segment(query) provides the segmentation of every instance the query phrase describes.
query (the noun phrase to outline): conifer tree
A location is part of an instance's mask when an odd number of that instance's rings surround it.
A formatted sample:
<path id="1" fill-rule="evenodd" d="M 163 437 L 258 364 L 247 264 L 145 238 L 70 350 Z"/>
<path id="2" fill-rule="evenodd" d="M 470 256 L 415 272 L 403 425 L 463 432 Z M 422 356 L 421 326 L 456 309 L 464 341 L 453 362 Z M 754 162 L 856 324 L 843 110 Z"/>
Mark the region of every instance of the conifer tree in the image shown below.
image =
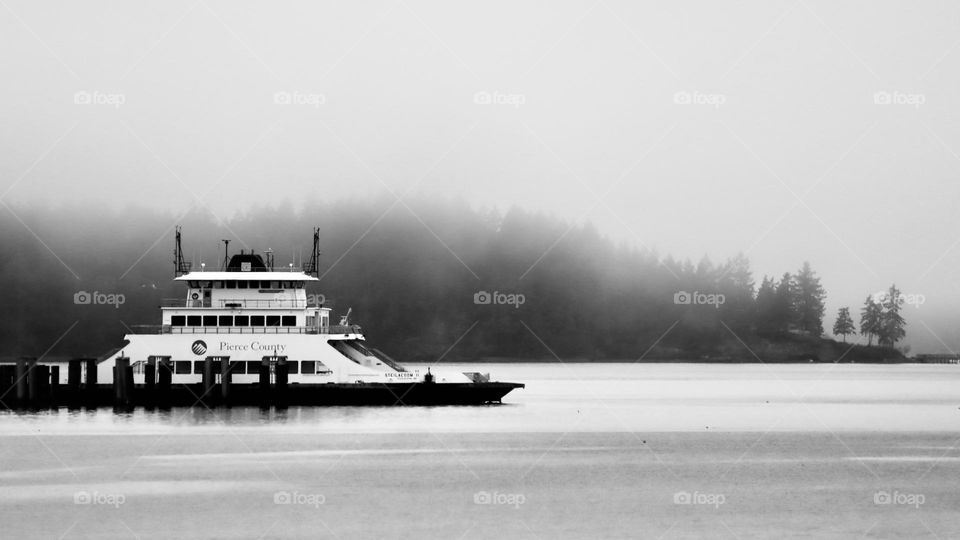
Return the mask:
<path id="1" fill-rule="evenodd" d="M 842 336 L 845 344 L 846 342 L 846 336 L 857 332 L 853 321 L 850 315 L 849 307 L 840 307 L 837 316 L 833 329 L 833 335 Z"/>

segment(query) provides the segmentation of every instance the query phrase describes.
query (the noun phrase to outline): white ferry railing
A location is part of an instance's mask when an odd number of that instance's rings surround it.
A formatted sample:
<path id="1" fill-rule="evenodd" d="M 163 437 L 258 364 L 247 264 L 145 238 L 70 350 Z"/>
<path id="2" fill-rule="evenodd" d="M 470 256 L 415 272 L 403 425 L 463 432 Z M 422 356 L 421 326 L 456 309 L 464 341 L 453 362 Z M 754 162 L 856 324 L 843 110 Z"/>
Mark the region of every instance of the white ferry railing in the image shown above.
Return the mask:
<path id="1" fill-rule="evenodd" d="M 175 308 L 207 308 L 228 309 L 261 308 L 300 309 L 315 307 L 323 307 L 323 305 L 313 300 L 287 299 L 221 299 L 213 302 L 200 299 L 196 300 L 188 299 L 163 299 L 160 307 Z"/>
<path id="2" fill-rule="evenodd" d="M 310 269 L 303 266 L 295 266 L 291 265 L 287 266 L 279 265 L 274 265 L 276 266 L 262 269 L 252 269 L 249 271 L 238 271 L 232 270 L 229 272 L 240 274 L 253 276 L 254 277 L 261 273 L 269 272 L 276 273 L 283 272 L 306 273 Z M 200 274 L 207 272 L 223 272 L 222 268 L 219 269 L 215 268 L 209 270 L 204 267 L 192 267 L 193 272 Z M 187 265 L 191 265 L 193 263 L 187 263 Z M 186 267 L 189 271 L 190 266 Z"/>
<path id="3" fill-rule="evenodd" d="M 291 327 L 278 326 L 264 327 L 202 327 L 159 325 L 133 325 L 134 333 L 143 334 L 335 334 L 360 334 L 360 327 L 356 325 L 343 326 L 337 325 L 326 327 L 303 327 L 299 326 Z"/>

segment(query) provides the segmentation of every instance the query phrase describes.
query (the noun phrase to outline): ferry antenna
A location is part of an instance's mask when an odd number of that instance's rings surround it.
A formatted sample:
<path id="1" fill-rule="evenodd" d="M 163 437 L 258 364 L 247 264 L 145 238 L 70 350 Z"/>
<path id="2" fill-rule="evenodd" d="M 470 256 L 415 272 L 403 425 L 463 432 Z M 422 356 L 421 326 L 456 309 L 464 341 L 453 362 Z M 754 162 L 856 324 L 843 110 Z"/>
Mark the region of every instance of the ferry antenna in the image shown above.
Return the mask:
<path id="1" fill-rule="evenodd" d="M 229 260 L 228 248 L 230 240 L 228 239 L 222 239 L 223 244 L 224 242 L 224 247 L 225 251 L 223 263 L 223 270 L 226 270 L 228 266 Z"/>
<path id="2" fill-rule="evenodd" d="M 304 266 L 304 273 L 318 277 L 319 277 L 319 258 L 320 254 L 319 245 L 319 227 L 314 227 L 313 232 L 313 244 L 310 259 Z"/>
<path id="3" fill-rule="evenodd" d="M 175 244 L 174 255 L 175 277 L 188 273 L 190 270 L 191 264 L 184 261 L 181 240 L 181 226 L 177 225 L 175 228 Z"/>

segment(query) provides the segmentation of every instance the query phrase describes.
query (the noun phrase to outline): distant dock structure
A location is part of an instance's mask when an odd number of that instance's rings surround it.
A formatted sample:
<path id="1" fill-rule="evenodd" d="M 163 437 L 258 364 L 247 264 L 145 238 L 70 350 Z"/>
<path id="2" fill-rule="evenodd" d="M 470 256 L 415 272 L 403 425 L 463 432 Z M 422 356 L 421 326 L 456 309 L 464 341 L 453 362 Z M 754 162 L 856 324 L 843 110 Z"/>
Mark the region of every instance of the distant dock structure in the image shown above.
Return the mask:
<path id="1" fill-rule="evenodd" d="M 930 364 L 960 364 L 960 354 L 919 354 L 915 356 L 916 362 Z"/>

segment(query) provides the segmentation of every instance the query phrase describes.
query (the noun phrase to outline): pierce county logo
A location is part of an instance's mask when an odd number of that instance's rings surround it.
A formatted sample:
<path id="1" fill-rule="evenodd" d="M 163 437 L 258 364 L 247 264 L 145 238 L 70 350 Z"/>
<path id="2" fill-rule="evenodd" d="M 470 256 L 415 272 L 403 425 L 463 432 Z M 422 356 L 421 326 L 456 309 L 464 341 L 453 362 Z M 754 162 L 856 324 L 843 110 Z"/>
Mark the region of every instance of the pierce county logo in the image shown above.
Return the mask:
<path id="1" fill-rule="evenodd" d="M 207 350 L 207 344 L 202 340 L 196 340 L 191 347 L 192 352 L 197 355 L 203 355 Z"/>

